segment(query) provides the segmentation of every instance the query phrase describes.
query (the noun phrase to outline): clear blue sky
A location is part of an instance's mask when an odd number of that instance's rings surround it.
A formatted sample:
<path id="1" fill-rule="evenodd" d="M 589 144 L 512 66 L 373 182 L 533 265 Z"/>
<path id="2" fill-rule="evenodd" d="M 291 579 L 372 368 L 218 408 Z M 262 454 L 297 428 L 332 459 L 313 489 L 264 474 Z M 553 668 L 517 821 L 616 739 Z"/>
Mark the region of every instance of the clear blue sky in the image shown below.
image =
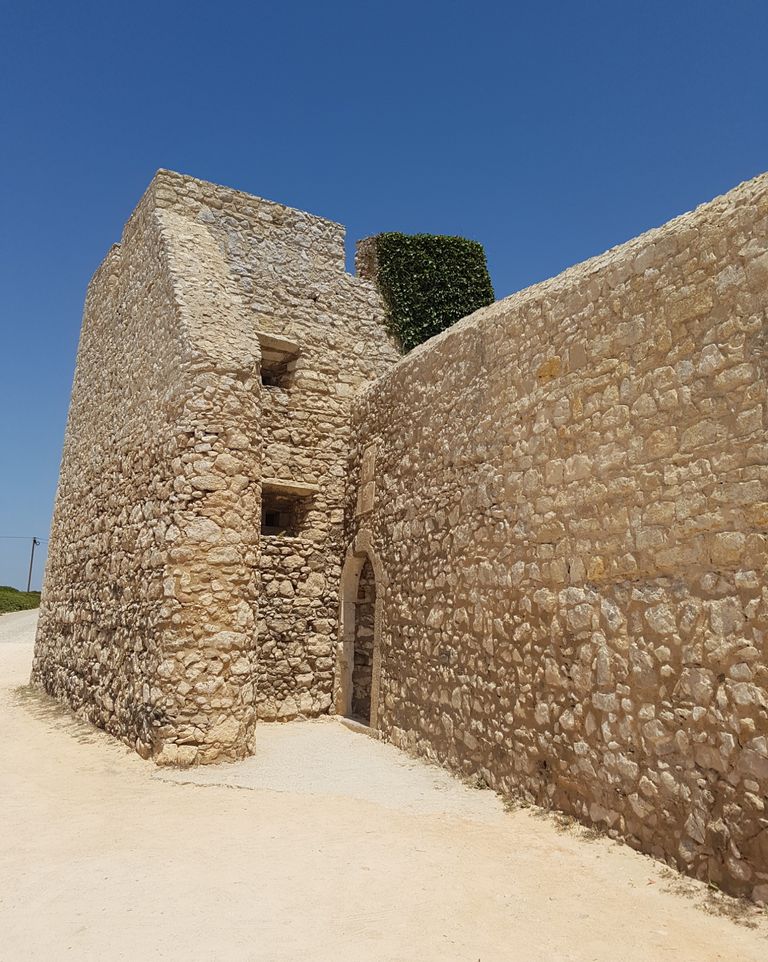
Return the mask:
<path id="1" fill-rule="evenodd" d="M 355 239 L 384 230 L 460 234 L 483 241 L 499 298 L 659 224 L 768 168 L 768 2 L 764 0 L 556 0 L 497 0 L 265 2 L 145 2 L 0 0 L 0 178 L 4 224 L 0 236 L 0 399 L 4 424 L 0 479 L 0 535 L 48 535 L 82 307 L 87 282 L 158 166 L 172 168 L 330 217 L 347 225 L 350 252 Z M 0 582 L 21 586 L 26 580 L 27 543 L 0 540 Z"/>

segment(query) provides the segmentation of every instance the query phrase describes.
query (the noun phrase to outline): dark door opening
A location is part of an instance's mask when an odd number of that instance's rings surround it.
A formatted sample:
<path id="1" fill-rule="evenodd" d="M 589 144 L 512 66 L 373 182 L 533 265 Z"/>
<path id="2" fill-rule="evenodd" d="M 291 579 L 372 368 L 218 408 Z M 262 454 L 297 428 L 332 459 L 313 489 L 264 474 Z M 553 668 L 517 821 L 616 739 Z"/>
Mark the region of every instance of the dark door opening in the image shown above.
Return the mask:
<path id="1" fill-rule="evenodd" d="M 370 560 L 366 560 L 360 574 L 355 605 L 354 657 L 352 671 L 351 716 L 369 726 L 371 719 L 371 699 L 374 641 L 374 620 L 376 595 L 375 576 Z"/>

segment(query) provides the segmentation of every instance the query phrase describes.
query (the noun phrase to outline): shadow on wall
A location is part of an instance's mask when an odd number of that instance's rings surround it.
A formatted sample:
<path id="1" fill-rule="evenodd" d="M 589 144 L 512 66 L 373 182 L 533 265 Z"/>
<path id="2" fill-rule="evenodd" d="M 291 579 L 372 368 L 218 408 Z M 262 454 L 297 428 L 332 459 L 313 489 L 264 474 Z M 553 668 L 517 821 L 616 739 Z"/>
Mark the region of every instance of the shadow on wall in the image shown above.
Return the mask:
<path id="1" fill-rule="evenodd" d="M 336 713 L 353 719 L 375 729 L 377 725 L 381 662 L 380 645 L 380 631 L 383 602 L 380 579 L 377 575 L 378 560 L 364 549 L 350 549 L 343 570 L 341 584 L 340 637 L 337 670 Z"/>

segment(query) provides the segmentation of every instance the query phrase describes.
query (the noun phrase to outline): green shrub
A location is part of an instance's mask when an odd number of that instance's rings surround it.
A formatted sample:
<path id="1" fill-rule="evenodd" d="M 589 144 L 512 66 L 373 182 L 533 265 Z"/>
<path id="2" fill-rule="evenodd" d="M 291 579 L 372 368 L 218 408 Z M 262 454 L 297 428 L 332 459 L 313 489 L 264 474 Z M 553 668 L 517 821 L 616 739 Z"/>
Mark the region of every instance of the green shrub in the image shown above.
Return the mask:
<path id="1" fill-rule="evenodd" d="M 40 601 L 40 592 L 22 592 L 8 586 L 0 586 L 0 613 L 4 613 L 32 609 L 39 607 Z"/>
<path id="2" fill-rule="evenodd" d="M 487 267 L 484 249 L 480 243 L 460 237 L 423 234 L 409 235 L 389 231 L 374 237 L 378 281 L 388 312 L 393 332 L 407 351 L 444 330 L 461 318 L 494 301 L 494 293 Z"/>

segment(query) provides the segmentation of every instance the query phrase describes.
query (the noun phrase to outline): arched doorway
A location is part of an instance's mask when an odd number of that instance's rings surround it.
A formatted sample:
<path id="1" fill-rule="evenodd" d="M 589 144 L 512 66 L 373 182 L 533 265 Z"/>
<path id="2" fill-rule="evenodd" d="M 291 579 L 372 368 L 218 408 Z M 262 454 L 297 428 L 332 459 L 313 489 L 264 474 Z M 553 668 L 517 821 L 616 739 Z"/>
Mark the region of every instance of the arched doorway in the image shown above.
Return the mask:
<path id="1" fill-rule="evenodd" d="M 359 576 L 357 594 L 355 605 L 355 625 L 352 667 L 350 714 L 352 718 L 370 726 L 374 636 L 374 619 L 376 592 L 374 572 L 370 560 L 366 558 Z"/>
<path id="2" fill-rule="evenodd" d="M 349 551 L 344 567 L 341 586 L 340 639 L 337 672 L 336 712 L 371 727 L 377 727 L 380 662 L 380 650 L 379 641 L 381 614 L 380 580 L 377 576 L 377 561 L 366 551 Z"/>

